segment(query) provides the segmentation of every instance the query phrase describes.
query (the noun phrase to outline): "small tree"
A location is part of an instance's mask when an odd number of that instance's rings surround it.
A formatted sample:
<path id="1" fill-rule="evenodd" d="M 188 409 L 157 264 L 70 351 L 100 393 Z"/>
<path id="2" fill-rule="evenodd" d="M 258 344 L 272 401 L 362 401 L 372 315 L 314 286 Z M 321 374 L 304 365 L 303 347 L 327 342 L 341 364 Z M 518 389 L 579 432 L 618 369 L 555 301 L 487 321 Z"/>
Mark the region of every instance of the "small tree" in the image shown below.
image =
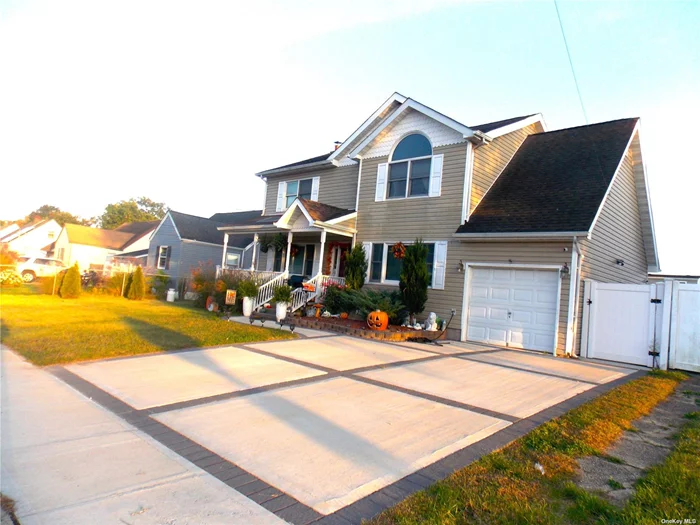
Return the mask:
<path id="1" fill-rule="evenodd" d="M 79 298 L 81 291 L 81 278 L 77 262 L 75 265 L 68 269 L 61 283 L 59 294 L 63 298 Z"/>
<path id="2" fill-rule="evenodd" d="M 354 248 L 348 252 L 346 256 L 345 279 L 346 285 L 349 289 L 358 290 L 362 288 L 365 282 L 368 266 L 367 258 L 363 246 L 357 243 Z"/>
<path id="3" fill-rule="evenodd" d="M 142 269 L 139 265 L 131 276 L 130 283 L 127 295 L 127 298 L 131 300 L 142 300 L 145 295 L 145 280 Z"/>
<path id="4" fill-rule="evenodd" d="M 406 247 L 405 254 L 400 275 L 400 290 L 405 304 L 411 319 L 412 325 L 415 321 L 415 315 L 421 313 L 424 309 L 428 297 L 427 290 L 428 292 L 429 275 L 427 265 L 428 248 L 421 240 L 417 239 L 415 243 Z"/>

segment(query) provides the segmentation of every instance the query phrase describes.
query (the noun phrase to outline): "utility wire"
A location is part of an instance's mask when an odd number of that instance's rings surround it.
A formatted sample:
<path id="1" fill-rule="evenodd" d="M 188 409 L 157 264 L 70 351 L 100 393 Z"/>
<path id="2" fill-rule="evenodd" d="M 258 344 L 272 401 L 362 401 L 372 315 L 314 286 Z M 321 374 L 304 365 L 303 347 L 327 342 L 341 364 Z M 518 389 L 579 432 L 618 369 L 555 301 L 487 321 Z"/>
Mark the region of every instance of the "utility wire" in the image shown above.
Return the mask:
<path id="1" fill-rule="evenodd" d="M 578 82 L 573 63 L 569 48 L 564 29 L 558 6 L 557 0 L 553 0 L 555 7 L 561 31 L 567 54 L 570 65 L 571 70 L 580 103 L 586 124 L 590 123 L 589 122 L 587 114 Z"/>

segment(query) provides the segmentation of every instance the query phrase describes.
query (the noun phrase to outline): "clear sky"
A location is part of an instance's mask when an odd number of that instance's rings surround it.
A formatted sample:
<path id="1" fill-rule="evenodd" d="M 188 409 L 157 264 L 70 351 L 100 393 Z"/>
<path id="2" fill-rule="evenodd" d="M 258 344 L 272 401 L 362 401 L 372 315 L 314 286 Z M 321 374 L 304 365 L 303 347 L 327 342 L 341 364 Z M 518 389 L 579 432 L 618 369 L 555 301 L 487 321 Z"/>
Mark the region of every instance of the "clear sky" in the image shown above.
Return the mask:
<path id="1" fill-rule="evenodd" d="M 201 1 L 0 0 L 0 173 L 2 184 L 0 219 L 15 219 L 46 203 L 86 217 L 99 215 L 107 203 L 144 195 L 183 212 L 202 215 L 261 207 L 263 187 L 253 173 L 332 150 L 334 140 L 344 140 L 391 92 L 398 91 L 469 125 L 542 111 L 550 130 L 584 123 L 552 1 L 503 2 L 443 0 L 275 1 Z M 697 157 L 700 110 L 700 1 L 559 2 L 559 6 L 590 123 L 638 115 L 642 120 L 642 145 L 649 178 L 662 269 L 667 272 L 700 273 L 700 170 Z"/>

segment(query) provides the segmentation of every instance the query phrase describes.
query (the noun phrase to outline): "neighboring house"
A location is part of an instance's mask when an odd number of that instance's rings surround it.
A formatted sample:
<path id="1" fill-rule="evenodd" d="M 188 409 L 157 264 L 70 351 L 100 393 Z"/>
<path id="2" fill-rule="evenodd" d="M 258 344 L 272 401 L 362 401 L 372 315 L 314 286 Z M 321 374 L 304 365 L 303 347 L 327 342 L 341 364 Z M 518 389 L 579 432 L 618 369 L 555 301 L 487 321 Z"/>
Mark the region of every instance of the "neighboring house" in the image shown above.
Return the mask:
<path id="1" fill-rule="evenodd" d="M 120 255 L 132 253 L 139 250 L 147 249 L 150 235 L 158 225 L 159 220 L 139 223 L 127 223 L 113 230 L 102 229 L 73 224 L 66 224 L 55 243 L 53 252 L 55 257 L 63 261 L 66 265 L 71 266 L 77 263 L 81 271 L 92 269 L 100 269 Z"/>
<path id="2" fill-rule="evenodd" d="M 0 240 L 1 243 L 7 246 L 9 250 L 16 252 L 21 255 L 48 255 L 52 250 L 52 245 L 57 239 L 61 231 L 61 226 L 53 219 L 43 220 L 27 225 L 8 234 Z"/>
<path id="3" fill-rule="evenodd" d="M 221 265 L 224 246 L 226 242 L 226 254 L 224 266 L 235 268 L 241 267 L 246 259 L 251 260 L 253 235 L 246 234 L 226 236 L 219 228 L 225 226 L 226 223 L 170 210 L 162 220 L 150 240 L 148 255 L 148 267 L 155 271 L 161 271 L 170 276 L 175 283 L 182 279 L 189 278 L 193 269 L 203 264 Z M 227 221 L 235 224 L 238 220 L 236 212 L 228 214 L 217 214 L 213 216 L 226 217 Z M 243 220 L 250 221 L 252 213 L 259 217 L 261 212 L 241 212 Z"/>
<path id="4" fill-rule="evenodd" d="M 113 256 L 110 262 L 117 265 L 122 264 L 138 266 L 147 266 L 148 250 L 151 236 L 160 223 L 160 219 L 155 221 L 135 222 L 127 223 L 115 228 L 115 231 L 132 234 L 132 239 L 122 252 Z"/>
<path id="5" fill-rule="evenodd" d="M 700 284 L 700 276 L 696 275 L 678 275 L 672 274 L 650 273 L 648 276 L 648 282 L 653 284 L 666 282 L 667 281 L 677 281 L 681 283 L 692 284 Z"/>
<path id="6" fill-rule="evenodd" d="M 3 238 L 8 237 L 20 229 L 20 226 L 16 223 L 12 223 L 0 229 L 0 243 L 2 242 Z"/>
<path id="7" fill-rule="evenodd" d="M 659 271 L 652 216 L 639 138 L 639 119 L 632 118 L 548 132 L 539 113 L 470 127 L 396 92 L 333 152 L 256 174 L 267 184 L 262 216 L 245 225 L 230 225 L 221 231 L 254 235 L 257 242 L 252 264 L 257 270 L 286 271 L 312 277 L 322 274 L 343 276 L 342 254 L 353 243 L 362 243 L 369 263 L 368 285 L 396 291 L 402 262 L 392 256 L 391 246 L 398 241 L 409 243 L 420 237 L 430 247 L 426 263 L 432 278 L 425 315 L 432 310 L 445 320 L 455 311 L 448 335 L 452 338 L 549 352 L 574 353 L 579 346 L 584 278 L 605 282 L 646 283 L 648 271 Z M 281 232 L 288 244 L 285 249 L 260 250 Z"/>

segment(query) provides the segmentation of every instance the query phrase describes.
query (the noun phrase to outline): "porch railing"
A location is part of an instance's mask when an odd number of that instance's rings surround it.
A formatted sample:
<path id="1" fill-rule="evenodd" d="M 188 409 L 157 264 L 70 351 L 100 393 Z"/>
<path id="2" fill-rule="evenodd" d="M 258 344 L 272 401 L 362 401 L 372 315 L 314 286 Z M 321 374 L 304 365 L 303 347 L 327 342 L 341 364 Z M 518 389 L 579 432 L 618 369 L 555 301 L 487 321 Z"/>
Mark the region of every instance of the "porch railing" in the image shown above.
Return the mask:
<path id="1" fill-rule="evenodd" d="M 325 297 L 326 291 L 329 286 L 345 286 L 345 278 L 341 277 L 331 276 L 327 275 L 323 275 L 319 281 L 319 286 L 317 286 L 318 294 L 317 300 L 320 301 Z"/>
<path id="2" fill-rule="evenodd" d="M 228 275 L 239 278 L 242 280 L 252 280 L 259 286 L 264 284 L 280 275 L 283 272 L 262 271 L 241 269 L 237 268 L 222 268 L 221 266 L 217 266 L 217 279 L 224 275 Z"/>
<path id="3" fill-rule="evenodd" d="M 279 274 L 259 287 L 257 296 L 254 302 L 253 307 L 254 310 L 272 300 L 275 290 L 279 287 L 286 284 L 289 275 L 286 271 Z"/>

